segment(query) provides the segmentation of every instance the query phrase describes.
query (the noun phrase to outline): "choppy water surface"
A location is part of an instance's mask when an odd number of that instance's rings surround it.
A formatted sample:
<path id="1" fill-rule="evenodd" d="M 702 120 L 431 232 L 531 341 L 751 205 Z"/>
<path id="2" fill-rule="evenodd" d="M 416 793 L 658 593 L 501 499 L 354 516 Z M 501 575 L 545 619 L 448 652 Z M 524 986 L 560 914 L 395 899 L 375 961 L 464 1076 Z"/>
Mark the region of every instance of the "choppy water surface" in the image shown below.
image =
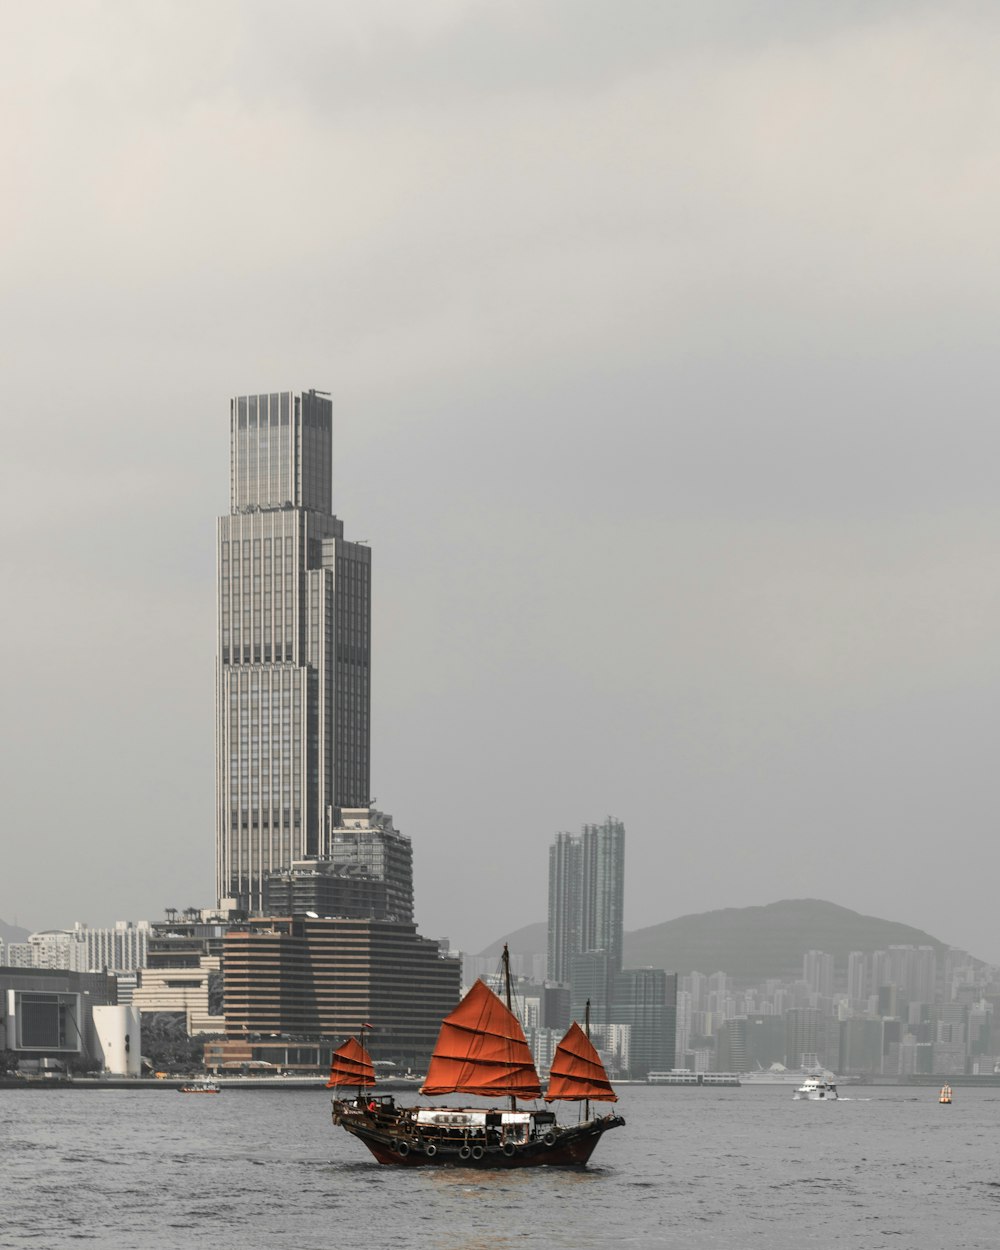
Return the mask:
<path id="1" fill-rule="evenodd" d="M 331 1126 L 326 1091 L 230 1092 L 214 1097 L 182 1097 L 171 1091 L 0 1091 L 0 1248 L 56 1248 L 84 1243 L 121 1250 L 177 1250 L 205 1246 L 314 1250 L 351 1246 L 456 1250 L 504 1250 L 508 1247 L 807 1247 L 986 1248 L 1000 1242 L 1000 1094 L 959 1088 L 951 1108 L 937 1105 L 936 1090 L 871 1088 L 833 1104 L 794 1102 L 787 1088 L 717 1090 L 624 1088 L 620 1106 L 628 1124 L 603 1138 L 587 1171 L 534 1170 L 505 1173 L 394 1169 L 377 1166 L 360 1144 Z"/>

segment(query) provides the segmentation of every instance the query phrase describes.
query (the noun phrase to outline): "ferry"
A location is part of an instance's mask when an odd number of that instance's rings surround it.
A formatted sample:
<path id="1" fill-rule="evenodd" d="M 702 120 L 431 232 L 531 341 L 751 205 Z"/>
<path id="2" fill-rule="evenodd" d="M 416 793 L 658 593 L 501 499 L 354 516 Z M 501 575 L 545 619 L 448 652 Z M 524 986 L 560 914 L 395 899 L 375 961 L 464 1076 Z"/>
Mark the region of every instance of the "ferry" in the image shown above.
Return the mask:
<path id="1" fill-rule="evenodd" d="M 741 1083 L 740 1073 L 730 1072 L 695 1072 L 688 1069 L 674 1069 L 669 1071 L 653 1071 L 648 1074 L 648 1084 L 661 1085 L 707 1086 L 717 1086 L 738 1087 Z"/>
<path id="2" fill-rule="evenodd" d="M 779 1063 L 774 1063 L 768 1068 L 741 1074 L 741 1082 L 745 1085 L 800 1085 L 809 1078 L 824 1079 L 835 1084 L 838 1080 L 838 1076 L 820 1066 L 816 1054 L 805 1054 L 802 1058 L 802 1066 L 796 1069 L 790 1069 Z"/>
<path id="3" fill-rule="evenodd" d="M 834 1100 L 838 1099 L 837 1089 L 835 1084 L 822 1078 L 810 1077 L 793 1093 L 793 1100 Z"/>

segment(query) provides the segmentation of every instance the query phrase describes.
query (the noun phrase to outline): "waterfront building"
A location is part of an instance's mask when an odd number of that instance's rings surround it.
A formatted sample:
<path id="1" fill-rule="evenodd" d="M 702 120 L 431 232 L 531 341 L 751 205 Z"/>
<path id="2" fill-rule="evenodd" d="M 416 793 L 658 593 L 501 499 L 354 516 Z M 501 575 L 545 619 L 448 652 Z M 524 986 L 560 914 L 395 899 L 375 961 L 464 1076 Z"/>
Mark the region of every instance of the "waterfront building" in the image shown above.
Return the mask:
<path id="1" fill-rule="evenodd" d="M 785 1045 L 785 1067 L 796 1069 L 803 1067 L 804 1056 L 816 1056 L 820 1049 L 820 1032 L 821 1012 L 814 1008 L 794 1008 L 785 1013 L 786 1038 Z"/>
<path id="2" fill-rule="evenodd" d="M 880 1018 L 854 1017 L 840 1023 L 840 1039 L 837 1072 L 844 1075 L 878 1074 L 882 1071 L 884 1023 Z"/>
<path id="3" fill-rule="evenodd" d="M 734 1072 L 743 1073 L 751 1070 L 749 1055 L 749 1025 L 746 1016 L 725 1020 L 720 1027 L 716 1036 L 716 1049 L 715 1071 Z"/>
<path id="4" fill-rule="evenodd" d="M 265 879 L 307 859 L 329 860 L 331 832 L 341 825 L 340 810 L 369 807 L 370 611 L 370 551 L 364 544 L 345 540 L 343 523 L 332 512 L 332 405 L 327 396 L 313 390 L 243 395 L 230 401 L 230 512 L 218 522 L 218 610 L 216 688 L 217 891 L 221 906 L 246 913 L 262 911 Z"/>
<path id="5" fill-rule="evenodd" d="M 137 972 L 137 981 L 129 996 L 131 1004 L 145 1014 L 177 1015 L 183 1018 L 185 1032 L 189 1035 L 222 1032 L 224 1027 L 222 1012 L 222 952 L 228 922 L 217 913 L 190 908 L 182 912 L 169 908 L 166 920 L 152 923 L 148 937 L 147 966 Z"/>
<path id="6" fill-rule="evenodd" d="M 14 1051 L 23 1070 L 54 1064 L 66 1067 L 98 1058 L 93 1029 L 93 1007 L 115 1004 L 115 978 L 102 973 L 77 972 L 68 969 L 14 968 L 0 967 L 0 1050 Z"/>
<path id="7" fill-rule="evenodd" d="M 760 1013 L 748 1017 L 748 1071 L 770 1068 L 774 1063 L 782 1062 L 785 1056 L 785 1023 L 783 1015 Z"/>
<path id="8" fill-rule="evenodd" d="M 460 994 L 460 959 L 442 954 L 438 942 L 419 936 L 413 924 L 377 920 L 296 916 L 263 918 L 235 925 L 226 933 L 224 1003 L 226 1036 L 232 1042 L 244 1041 L 251 1035 L 294 1035 L 303 1039 L 325 1037 L 337 1043 L 371 1025 L 366 1044 L 374 1057 L 417 1066 L 426 1063 L 434 1047 L 442 1018 L 455 1006 Z"/>
<path id="9" fill-rule="evenodd" d="M 643 1079 L 652 1071 L 664 1071 L 675 1067 L 677 975 L 660 969 L 643 968 L 623 970 L 615 976 L 614 998 L 611 1009 L 611 1024 L 630 1026 L 629 1052 L 630 1076 L 634 1079 Z"/>
<path id="10" fill-rule="evenodd" d="M 676 1001 L 676 1034 L 675 1047 L 677 1055 L 681 1056 L 688 1050 L 692 1027 L 692 993 L 688 990 L 678 990 Z M 679 983 L 689 982 L 689 978 L 681 978 Z"/>
<path id="11" fill-rule="evenodd" d="M 590 1020 L 594 1030 L 601 1031 L 612 1021 L 611 1008 L 614 996 L 616 971 L 609 951 L 598 950 L 574 955 L 570 967 L 570 1013 L 573 1020 L 584 1022 L 588 1001 L 590 1005 Z"/>

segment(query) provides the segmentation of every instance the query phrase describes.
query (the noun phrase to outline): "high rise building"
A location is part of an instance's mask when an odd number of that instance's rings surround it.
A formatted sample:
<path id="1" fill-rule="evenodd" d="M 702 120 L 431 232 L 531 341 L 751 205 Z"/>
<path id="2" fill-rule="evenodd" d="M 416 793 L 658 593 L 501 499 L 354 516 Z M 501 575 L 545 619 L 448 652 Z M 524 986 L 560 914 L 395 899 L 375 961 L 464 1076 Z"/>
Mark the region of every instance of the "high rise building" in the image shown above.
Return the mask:
<path id="1" fill-rule="evenodd" d="M 864 953 L 860 951 L 851 951 L 848 957 L 847 986 L 848 1001 L 853 1008 L 859 1008 L 866 1003 L 868 991 L 868 962 Z"/>
<path id="2" fill-rule="evenodd" d="M 785 1013 L 785 1066 L 791 1068 L 815 1065 L 820 1047 L 821 1012 L 813 1007 L 802 1009 L 792 1009 Z"/>
<path id="3" fill-rule="evenodd" d="M 803 957 L 803 980 L 808 986 L 812 993 L 825 997 L 831 997 L 833 993 L 834 979 L 834 959 L 832 955 L 816 950 L 808 950 Z"/>
<path id="4" fill-rule="evenodd" d="M 370 551 L 365 544 L 344 540 L 343 524 L 332 512 L 332 406 L 328 397 L 313 390 L 239 396 L 230 402 L 230 512 L 218 522 L 218 617 L 216 677 L 217 889 L 220 903 L 246 911 L 262 910 L 265 877 L 307 859 L 328 860 L 333 829 L 341 825 L 341 809 L 369 808 L 370 604 Z"/>
<path id="5" fill-rule="evenodd" d="M 599 951 L 606 952 L 611 973 L 621 971 L 623 948 L 624 871 L 624 824 L 608 816 L 603 824 L 585 825 L 579 837 L 564 833 L 558 834 L 549 852 L 548 977 L 553 980 L 569 981 L 574 956 Z"/>
<path id="6" fill-rule="evenodd" d="M 629 1068 L 632 1079 L 642 1079 L 651 1071 L 663 1071 L 675 1067 L 677 975 L 660 969 L 644 968 L 623 971 L 616 976 L 614 1001 L 611 1010 L 614 1024 L 630 1026 Z"/>

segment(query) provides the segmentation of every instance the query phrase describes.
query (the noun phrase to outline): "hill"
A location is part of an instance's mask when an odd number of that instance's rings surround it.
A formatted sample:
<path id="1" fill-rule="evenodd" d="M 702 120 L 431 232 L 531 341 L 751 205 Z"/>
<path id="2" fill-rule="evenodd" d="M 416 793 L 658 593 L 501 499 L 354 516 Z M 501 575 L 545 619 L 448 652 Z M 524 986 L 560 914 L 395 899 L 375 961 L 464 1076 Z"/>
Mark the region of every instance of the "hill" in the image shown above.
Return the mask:
<path id="1" fill-rule="evenodd" d="M 486 947 L 480 954 L 483 958 L 498 958 L 502 954 L 503 943 L 507 941 L 511 955 L 525 954 L 529 955 L 546 953 L 547 949 L 547 922 L 537 922 L 516 930 Z"/>
<path id="2" fill-rule="evenodd" d="M 765 906 L 726 909 L 684 916 L 624 934 L 626 967 L 659 967 L 685 974 L 695 970 L 709 974 L 721 970 L 740 980 L 793 979 L 801 976 L 803 954 L 812 948 L 834 955 L 837 968 L 844 969 L 849 952 L 886 949 L 890 945 L 932 945 L 940 957 L 949 945 L 923 931 L 904 924 L 862 914 L 820 899 L 782 900 Z M 498 956 L 506 939 L 513 953 L 540 953 L 546 951 L 546 924 L 537 922 L 516 931 L 483 950 L 483 956 Z"/>
<path id="3" fill-rule="evenodd" d="M 654 966 L 685 973 L 696 970 L 709 974 L 721 970 L 737 978 L 759 980 L 769 978 L 795 979 L 801 975 L 803 954 L 812 948 L 833 955 L 838 968 L 845 968 L 849 952 L 886 949 L 890 945 L 931 945 L 941 956 L 949 945 L 921 930 L 900 923 L 864 915 L 829 902 L 814 899 L 782 900 L 765 906 L 727 909 L 685 916 L 625 934 L 625 962 L 628 967 Z"/>
<path id="4" fill-rule="evenodd" d="M 17 926 L 7 924 L 2 920 L 0 920 L 0 939 L 6 944 L 13 942 L 19 943 L 27 941 L 31 931 Z"/>

